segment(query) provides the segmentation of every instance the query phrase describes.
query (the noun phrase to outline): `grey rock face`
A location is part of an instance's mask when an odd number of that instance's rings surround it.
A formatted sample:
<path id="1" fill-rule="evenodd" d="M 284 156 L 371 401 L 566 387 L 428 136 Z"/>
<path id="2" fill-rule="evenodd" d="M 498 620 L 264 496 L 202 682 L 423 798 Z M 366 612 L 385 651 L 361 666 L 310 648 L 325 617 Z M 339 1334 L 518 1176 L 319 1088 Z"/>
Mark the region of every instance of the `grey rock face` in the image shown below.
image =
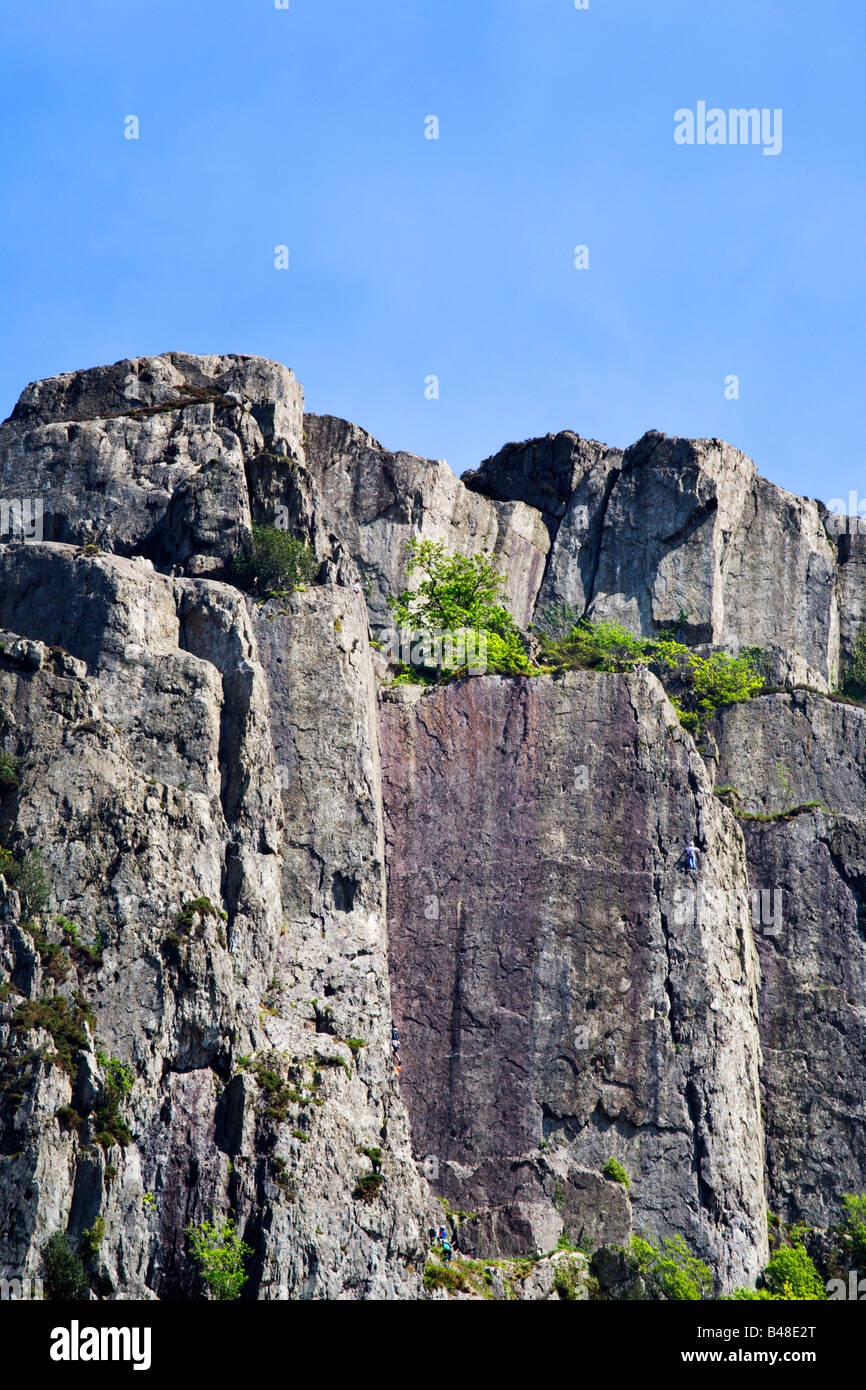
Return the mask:
<path id="1" fill-rule="evenodd" d="M 5 1107 L 0 1163 L 0 1267 L 38 1272 L 41 1250 L 52 1230 L 68 1230 L 73 1246 L 98 1215 L 107 1223 L 95 1277 L 107 1297 L 188 1297 L 198 1286 L 183 1234 L 187 1223 L 233 1209 L 252 1252 L 249 1294 L 260 1297 L 417 1297 L 422 1264 L 425 1189 L 412 1164 L 406 1118 L 391 1065 L 380 805 L 376 785 L 376 729 L 364 623 L 351 591 L 322 589 L 296 596 L 285 611 L 251 608 L 236 590 L 207 580 L 170 580 L 141 560 L 77 555 L 69 546 L 5 547 L 0 623 L 9 630 L 0 659 L 0 733 L 4 750 L 20 758 L 18 785 L 3 795 L 0 814 L 6 842 L 41 849 L 52 891 L 42 928 L 56 947 L 64 940 L 59 914 L 76 924 L 88 954 L 69 946 L 64 978 L 49 977 L 14 894 L 7 894 L 0 929 L 0 955 L 11 989 L 0 1005 L 3 1077 L 16 1077 L 17 1103 Z M 15 1026 L 26 1000 L 75 1000 L 78 989 L 93 1012 L 76 1080 L 48 1060 L 52 1035 Z M 101 1050 L 130 1067 L 136 1079 L 123 1111 L 133 1139 L 127 1146 L 97 1143 Z M 368 1202 L 353 1194 L 372 1164 L 366 1152 L 376 1152 L 383 1183 Z M 182 904 L 203 899 L 213 906 L 183 927 L 175 921 Z M 281 1080 L 277 1100 L 261 1083 L 261 1065 Z M 75 1110 L 77 1127 L 63 1129 L 54 1113 Z"/>
<path id="2" fill-rule="evenodd" d="M 866 943 L 863 906 L 866 887 L 866 711 L 801 691 L 761 698 L 726 710 L 714 725 L 719 749 L 718 786 L 735 787 L 737 803 L 748 813 L 773 816 L 813 801 L 822 805 L 788 819 L 743 822 L 754 902 L 753 915 L 762 968 L 761 1026 L 768 1179 L 773 1208 L 786 1219 L 824 1226 L 837 1222 L 843 1193 L 863 1190 L 866 1165 Z"/>
<path id="3" fill-rule="evenodd" d="M 765 1194 L 782 1216 L 821 1224 L 837 1219 L 841 1194 L 866 1188 L 866 946 L 866 712 L 826 698 L 866 619 L 864 539 L 849 526 L 832 528 L 821 505 L 773 487 L 730 445 L 649 434 L 624 453 L 568 432 L 504 449 L 460 480 L 442 463 L 386 450 L 356 425 L 303 413 L 303 392 L 288 369 L 260 358 L 164 353 L 30 385 L 0 435 L 0 753 L 0 844 L 44 856 L 49 901 L 34 908 L 26 882 L 0 879 L 0 1270 L 37 1273 L 48 1234 L 64 1229 L 73 1247 L 100 1216 L 106 1232 L 89 1272 L 97 1296 L 185 1298 L 202 1294 L 184 1233 L 189 1223 L 232 1211 L 250 1248 L 248 1298 L 421 1298 L 431 1191 L 459 1211 L 460 1250 L 481 1259 L 553 1250 L 562 1234 L 597 1248 L 610 1296 L 630 1296 L 617 1249 L 635 1232 L 683 1236 L 726 1286 L 750 1280 L 766 1259 Z M 470 680 L 434 691 L 376 689 L 388 670 L 367 639 L 390 629 L 386 596 L 405 584 L 405 542 L 414 535 L 443 541 L 449 553 L 495 552 L 521 626 L 555 603 L 649 634 L 671 623 L 702 646 L 764 646 L 777 683 L 807 687 L 728 708 L 695 747 L 652 675 Z M 250 524 L 281 518 L 321 562 L 309 589 L 259 606 L 223 580 Z M 489 1288 L 459 1297 L 562 1298 L 557 1254 L 510 1283 L 494 1265 Z M 25 499 L 43 502 L 42 541 L 13 542 L 7 517 Z M 113 1113 L 108 1058 L 131 1068 L 132 1088 Z M 402 1039 L 402 1074 L 391 1053 L 391 989 Z M 602 1174 L 611 1155 L 627 1168 L 630 1188 Z M 693 839 L 700 849 L 695 871 L 682 854 Z"/>
<path id="4" fill-rule="evenodd" d="M 452 1207 L 480 1212 L 504 1254 L 551 1247 L 563 1230 L 620 1240 L 629 1227 L 612 1201 L 615 1184 L 585 1181 L 616 1154 L 632 1176 L 631 1201 L 635 1226 L 654 1234 L 678 1231 L 714 1263 L 724 1283 L 753 1277 L 764 1251 L 763 1144 L 758 1100 L 757 964 L 748 917 L 744 855 L 737 825 L 713 797 L 703 766 L 652 676 L 600 677 L 575 673 L 555 683 L 484 678 L 447 687 L 410 706 L 388 704 L 382 710 L 392 978 L 404 1047 L 403 1087 L 409 1103 L 415 1149 Z M 696 884 L 724 889 L 722 915 L 708 921 L 693 903 Z M 683 848 L 694 834 L 703 848 L 700 881 L 684 869 Z"/>
<path id="5" fill-rule="evenodd" d="M 136 359 L 89 371 L 68 374 L 29 386 L 0 431 L 3 496 L 39 500 L 43 509 L 43 538 L 149 556 L 162 567 L 180 566 L 186 574 L 220 573 L 251 523 L 244 464 L 266 449 L 289 460 L 302 458 L 303 393 L 289 370 L 260 358 L 198 357 L 171 352 L 161 357 Z"/>
<path id="6" fill-rule="evenodd" d="M 478 470 L 470 470 L 462 475 L 462 481 L 471 490 L 501 501 L 519 500 L 543 513 L 551 529 L 555 531 L 558 522 L 567 512 L 575 491 L 587 475 L 600 467 L 609 470 L 621 462 L 621 451 L 593 441 L 588 441 L 569 431 L 520 444 L 510 444 L 482 463 Z"/>
<path id="7" fill-rule="evenodd" d="M 344 540 L 363 573 L 371 624 L 380 633 L 392 626 L 385 598 L 405 587 L 405 542 L 412 536 L 444 541 L 449 553 L 475 554 L 485 550 L 495 552 L 506 580 L 504 597 L 521 626 L 529 626 L 550 543 L 548 532 L 538 511 L 519 500 L 493 501 L 469 491 L 444 463 L 387 451 L 362 429 L 335 418 L 306 416 L 305 452 L 307 469 L 315 481 L 323 515 L 329 529 Z"/>
<path id="8" fill-rule="evenodd" d="M 674 624 L 689 642 L 720 645 L 734 651 L 754 644 L 773 651 L 795 680 L 828 690 L 840 667 L 840 624 L 850 645 L 850 630 L 859 624 L 862 578 L 854 563 L 840 571 L 836 543 L 827 535 L 825 510 L 819 503 L 792 495 L 758 477 L 753 462 L 720 440 L 682 440 L 651 431 L 623 453 L 564 434 L 505 450 L 466 478 L 467 485 L 493 497 L 518 497 L 544 508 L 544 488 L 549 489 L 546 513 L 554 539 L 549 563 L 539 595 L 538 608 L 565 602 L 595 618 L 616 621 L 637 634 L 648 635 Z"/>

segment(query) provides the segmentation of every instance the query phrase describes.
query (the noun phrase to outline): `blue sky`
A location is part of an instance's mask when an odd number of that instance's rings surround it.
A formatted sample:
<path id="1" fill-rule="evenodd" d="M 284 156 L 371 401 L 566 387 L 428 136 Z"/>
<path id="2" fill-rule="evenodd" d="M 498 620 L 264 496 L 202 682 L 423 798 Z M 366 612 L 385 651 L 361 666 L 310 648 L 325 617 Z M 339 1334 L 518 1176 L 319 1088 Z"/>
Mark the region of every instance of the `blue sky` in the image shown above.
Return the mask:
<path id="1" fill-rule="evenodd" d="M 765 477 L 821 499 L 866 492 L 864 357 L 864 180 L 866 8 L 862 0 L 657 0 L 591 0 L 587 11 L 566 0 L 297 0 L 282 11 L 270 0 L 42 1 L 6 8 L 0 37 L 4 252 L 1 263 L 0 415 L 7 415 L 26 382 L 52 373 L 167 350 L 258 353 L 289 364 L 306 388 L 308 409 L 354 419 L 388 446 L 448 459 L 458 473 L 509 441 L 565 428 L 623 446 L 653 427 L 674 434 L 723 437 L 752 455 Z M 673 112 L 703 100 L 710 106 L 783 109 L 783 149 L 776 158 L 753 146 L 677 146 Z M 274 247 L 289 246 L 290 270 L 274 269 Z M 725 377 L 739 376 L 740 399 L 725 400 Z M 577 244 L 589 247 L 589 270 L 573 267 Z M 124 139 L 126 116 L 139 117 L 140 139 Z M 440 139 L 425 140 L 426 116 L 439 117 Z M 425 378 L 439 376 L 439 400 L 425 398 Z"/>

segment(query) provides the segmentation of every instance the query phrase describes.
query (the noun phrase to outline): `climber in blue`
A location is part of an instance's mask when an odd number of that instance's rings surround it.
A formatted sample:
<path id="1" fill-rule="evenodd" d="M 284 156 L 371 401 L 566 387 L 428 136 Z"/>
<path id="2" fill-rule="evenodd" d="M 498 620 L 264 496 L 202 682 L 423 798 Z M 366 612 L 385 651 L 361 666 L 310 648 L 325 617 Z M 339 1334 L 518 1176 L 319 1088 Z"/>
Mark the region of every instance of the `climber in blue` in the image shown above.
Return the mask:
<path id="1" fill-rule="evenodd" d="M 697 869 L 697 858 L 698 848 L 691 842 L 686 848 L 686 853 L 688 857 L 688 867 L 691 869 Z"/>

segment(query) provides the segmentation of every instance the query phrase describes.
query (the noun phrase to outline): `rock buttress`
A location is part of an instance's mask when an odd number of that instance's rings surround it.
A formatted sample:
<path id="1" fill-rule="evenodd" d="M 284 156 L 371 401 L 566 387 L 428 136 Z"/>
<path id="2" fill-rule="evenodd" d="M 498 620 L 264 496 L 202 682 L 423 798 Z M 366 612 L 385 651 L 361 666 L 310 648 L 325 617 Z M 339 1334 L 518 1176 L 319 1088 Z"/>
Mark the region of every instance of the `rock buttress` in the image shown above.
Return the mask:
<path id="1" fill-rule="evenodd" d="M 722 1285 L 753 1280 L 766 1254 L 762 1124 L 758 1095 L 757 959 L 749 921 L 743 840 L 733 819 L 714 799 L 704 767 L 653 676 L 573 673 L 560 680 L 528 681 L 487 677 L 451 685 L 413 703 L 382 703 L 381 716 L 389 879 L 389 930 L 395 1014 L 404 1040 L 402 1081 L 412 1120 L 414 1146 L 435 1191 L 457 1209 L 476 1212 L 479 1251 L 515 1254 L 555 1245 L 558 1237 L 622 1240 L 629 1231 L 620 1187 L 600 1177 L 607 1158 L 617 1156 L 631 1176 L 630 1198 L 635 1229 L 661 1236 L 680 1234 L 715 1267 Z M 698 883 L 722 904 L 711 922 L 696 904 Z M 697 873 L 687 872 L 683 850 L 693 837 L 701 848 Z"/>

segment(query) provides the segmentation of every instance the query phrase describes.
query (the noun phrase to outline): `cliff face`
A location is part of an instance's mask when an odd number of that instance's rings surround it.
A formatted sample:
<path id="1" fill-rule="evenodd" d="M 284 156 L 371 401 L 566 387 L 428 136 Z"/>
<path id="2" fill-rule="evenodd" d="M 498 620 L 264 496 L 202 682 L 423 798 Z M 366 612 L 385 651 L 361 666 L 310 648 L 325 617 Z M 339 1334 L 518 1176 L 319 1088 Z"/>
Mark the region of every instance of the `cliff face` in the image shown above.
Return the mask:
<path id="1" fill-rule="evenodd" d="M 772 1206 L 790 1220 L 824 1226 L 836 1219 L 842 1194 L 861 1190 L 866 1169 L 866 1090 L 863 1073 L 866 1041 L 866 711 L 801 691 L 763 697 L 730 709 L 717 721 L 719 786 L 734 786 L 737 800 L 747 813 L 768 818 L 744 821 L 744 837 L 752 885 L 767 894 L 757 934 L 763 981 L 760 1014 L 766 1100 L 767 1174 Z M 791 807 L 809 808 L 786 818 Z"/>
<path id="2" fill-rule="evenodd" d="M 185 1245 L 184 1226 L 232 1209 L 253 1252 L 249 1293 L 258 1297 L 417 1297 L 424 1252 L 425 1190 L 409 1151 L 408 1122 L 391 1059 L 375 690 L 362 599 L 330 584 L 258 608 L 227 583 L 156 572 L 149 557 L 94 554 L 58 541 L 5 545 L 0 553 L 0 724 L 3 750 L 18 758 L 17 785 L 3 793 L 3 842 L 43 853 L 51 896 L 41 916 L 46 941 L 61 952 L 41 951 L 27 928 L 18 894 L 5 888 L 0 940 L 5 979 L 0 1044 L 4 1078 L 3 1141 L 0 1141 L 0 1268 L 38 1272 L 46 1237 L 67 1229 L 73 1246 L 99 1215 L 106 1221 L 96 1285 L 105 1295 L 187 1297 L 198 1287 Z M 123 467 L 155 448 L 154 435 L 174 441 L 175 471 L 139 471 L 125 508 L 105 503 L 106 472 L 85 488 L 80 474 L 71 489 L 61 451 L 47 528 L 88 538 L 94 514 L 125 547 L 156 550 L 171 559 L 190 549 L 186 570 L 206 570 L 227 537 L 218 523 L 208 550 L 201 531 L 172 553 L 168 530 L 183 498 L 201 485 L 216 435 L 230 451 L 245 428 L 252 436 L 253 465 L 263 449 L 257 425 L 233 403 L 224 418 L 239 427 L 212 424 L 213 403 L 124 421 Z M 25 400 L 54 416 L 58 409 L 107 413 L 119 402 L 108 386 L 120 376 L 137 391 L 146 378 L 157 396 L 172 362 L 113 371 L 25 392 Z M 119 1058 L 136 1078 L 123 1108 L 133 1142 L 94 1141 L 104 1131 L 105 1068 L 96 1057 Z M 53 1028 L 23 1030 L 24 1001 L 67 1000 L 85 1044 L 72 1052 L 67 1070 L 40 1054 L 63 1051 L 55 1006 L 44 1015 Z M 31 409 L 4 428 L 13 437 L 4 476 L 20 487 L 17 460 L 65 425 L 36 426 Z M 126 486 L 108 422 L 87 427 L 94 455 Z M 353 1195 L 381 1149 L 382 1188 L 373 1202 Z M 250 513 L 241 457 L 228 533 Z M 205 900 L 208 907 L 186 924 L 177 920 L 185 904 Z M 77 926 L 84 952 L 66 938 L 59 917 Z M 251 363 L 245 393 L 269 364 Z M 279 421 L 283 406 L 261 411 L 264 423 Z"/>
<path id="3" fill-rule="evenodd" d="M 598 1176 L 611 1155 L 622 1161 L 631 1177 L 631 1216 L 637 1228 L 661 1235 L 680 1233 L 729 1280 L 753 1278 L 766 1251 L 762 1128 L 758 1088 L 757 964 L 750 926 L 745 855 L 734 819 L 715 801 L 704 767 L 654 677 L 572 674 L 558 681 L 469 680 L 412 704 L 383 706 L 383 746 L 388 838 L 391 965 L 396 1010 L 406 1041 L 404 1080 L 416 1148 L 438 1175 L 437 1187 L 455 1208 L 484 1213 L 476 1239 L 516 1254 L 535 1245 L 549 1250 L 562 1234 L 599 1243 L 630 1225 L 625 1194 L 614 1217 L 611 1186 Z M 711 921 L 683 898 L 699 881 L 684 866 L 683 846 L 695 835 L 705 845 L 700 883 L 719 895 L 723 909 Z"/>
<path id="4" fill-rule="evenodd" d="M 634 1231 L 683 1236 L 726 1286 L 753 1278 L 766 1256 L 766 1201 L 791 1219 L 834 1220 L 841 1192 L 866 1189 L 866 993 L 863 710 L 826 698 L 866 612 L 859 538 L 828 536 L 822 507 L 759 480 L 751 461 L 722 443 L 646 437 L 624 453 L 568 433 L 506 448 L 461 482 L 444 464 L 386 450 L 354 424 L 303 414 L 303 392 L 288 369 L 261 359 L 170 354 L 67 375 L 28 387 L 0 434 L 0 500 L 42 502 L 42 539 L 0 538 L 0 845 L 16 854 L 41 852 L 49 897 L 0 876 L 0 1270 L 38 1273 L 47 1237 L 106 1225 L 89 1277 L 100 1297 L 197 1297 L 184 1228 L 231 1211 L 252 1251 L 245 1297 L 419 1298 L 433 1194 L 465 1212 L 460 1241 L 482 1256 L 550 1249 L 560 1236 L 619 1245 Z M 696 746 L 652 674 L 468 679 L 425 693 L 381 689 L 382 664 L 367 638 L 388 633 L 387 595 L 405 582 L 404 542 L 413 534 L 443 540 L 451 553 L 495 552 L 519 623 L 558 602 L 646 633 L 676 621 L 692 642 L 770 648 L 777 683 L 794 687 L 726 710 Z M 319 575 L 304 591 L 259 604 L 231 585 L 226 566 L 251 524 L 279 518 L 315 549 Z M 783 894 L 776 922 L 753 912 L 753 889 Z M 392 1000 L 402 1039 L 402 1074 L 391 1063 Z M 111 1058 L 129 1068 L 130 1087 L 118 1105 Z M 630 1191 L 600 1171 L 612 1156 L 630 1173 Z"/>

